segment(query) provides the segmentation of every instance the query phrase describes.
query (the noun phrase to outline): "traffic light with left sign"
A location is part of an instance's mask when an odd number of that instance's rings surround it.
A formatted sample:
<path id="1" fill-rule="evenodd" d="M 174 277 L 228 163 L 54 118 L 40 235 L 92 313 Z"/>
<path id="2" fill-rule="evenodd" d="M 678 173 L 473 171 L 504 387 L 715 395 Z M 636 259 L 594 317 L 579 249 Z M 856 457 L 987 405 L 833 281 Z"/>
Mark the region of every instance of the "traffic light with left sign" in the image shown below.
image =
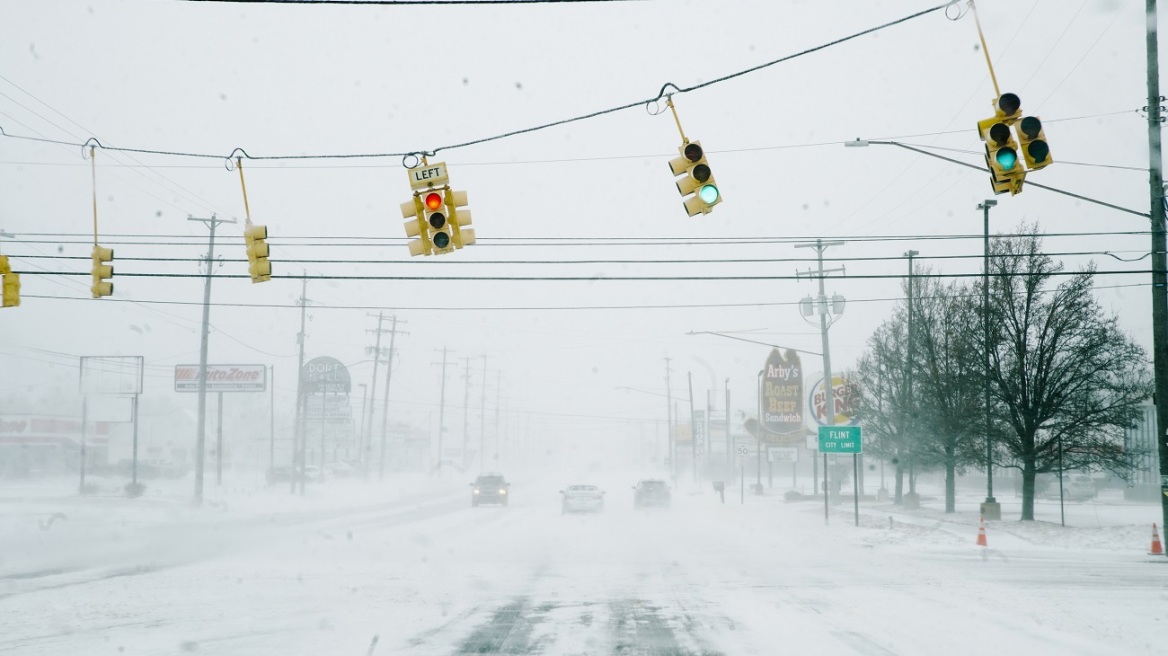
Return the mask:
<path id="1" fill-rule="evenodd" d="M 413 238 L 409 244 L 410 256 L 445 254 L 474 243 L 474 229 L 464 227 L 471 223 L 470 209 L 459 209 L 467 206 L 467 195 L 465 191 L 452 191 L 444 163 L 429 164 L 424 162 L 419 166 L 409 169 L 410 181 L 414 194 L 411 200 L 401 204 L 402 217 L 406 219 L 405 228 L 407 236 Z"/>

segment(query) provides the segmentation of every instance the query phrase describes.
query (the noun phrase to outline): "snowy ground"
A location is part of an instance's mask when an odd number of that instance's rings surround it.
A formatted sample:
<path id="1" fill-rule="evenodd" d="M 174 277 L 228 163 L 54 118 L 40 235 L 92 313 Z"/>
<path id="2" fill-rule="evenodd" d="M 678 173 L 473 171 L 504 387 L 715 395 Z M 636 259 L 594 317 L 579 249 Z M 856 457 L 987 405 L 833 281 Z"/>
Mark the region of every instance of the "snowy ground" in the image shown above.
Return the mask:
<path id="1" fill-rule="evenodd" d="M 958 514 L 944 515 L 935 501 L 911 513 L 889 504 L 866 503 L 855 528 L 849 500 L 833 507 L 825 527 L 821 500 L 787 503 L 777 494 L 740 500 L 735 489 L 722 505 L 709 489 L 677 491 L 670 511 L 634 512 L 628 480 L 605 481 L 609 506 L 602 515 L 560 515 L 557 482 L 515 479 L 511 507 L 469 508 L 467 480 L 399 478 L 386 483 L 337 482 L 317 487 L 306 500 L 249 485 L 207 494 L 214 502 L 195 509 L 182 499 L 189 487 L 132 501 L 116 497 L 80 498 L 57 486 L 0 490 L 0 652 L 8 654 L 634 654 L 1168 654 L 1168 558 L 1146 556 L 1158 507 L 1107 499 L 1068 506 L 1068 529 L 1058 526 L 1058 507 L 1041 506 L 1042 522 L 990 522 L 988 549 L 976 547 L 976 497 L 962 498 Z M 1003 515 L 1017 517 L 1010 498 Z"/>

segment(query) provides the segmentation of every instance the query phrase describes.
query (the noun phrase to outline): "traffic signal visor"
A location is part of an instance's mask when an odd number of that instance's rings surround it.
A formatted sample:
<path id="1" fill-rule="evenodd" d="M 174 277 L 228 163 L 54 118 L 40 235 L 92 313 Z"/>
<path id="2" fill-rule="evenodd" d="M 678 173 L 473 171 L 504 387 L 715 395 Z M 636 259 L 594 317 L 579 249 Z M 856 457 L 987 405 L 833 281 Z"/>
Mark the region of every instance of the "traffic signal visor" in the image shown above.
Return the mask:
<path id="1" fill-rule="evenodd" d="M 721 195 L 700 143 L 695 141 L 684 144 L 678 149 L 682 156 L 669 160 L 670 168 L 674 175 L 682 177 L 676 181 L 677 189 L 684 199 L 683 204 L 689 216 L 709 213 L 715 205 L 721 202 Z"/>
<path id="2" fill-rule="evenodd" d="M 114 249 L 104 248 L 94 244 L 91 256 L 93 264 L 92 273 L 92 283 L 91 290 L 93 299 L 112 295 L 114 286 L 110 280 L 115 272 L 111 264 L 107 264 L 114 259 Z"/>
<path id="3" fill-rule="evenodd" d="M 1037 170 L 1049 165 L 1052 161 L 1041 121 L 1038 117 L 1024 117 L 1016 125 L 1020 147 L 1028 170 Z"/>
<path id="4" fill-rule="evenodd" d="M 422 226 L 425 220 L 420 198 L 416 195 L 410 200 L 400 205 L 402 216 L 406 219 L 405 228 L 406 235 L 413 238 L 408 245 L 411 256 L 429 255 L 428 237 L 423 234 Z"/>
<path id="5" fill-rule="evenodd" d="M 447 199 L 451 201 L 449 211 L 456 247 L 460 248 L 475 243 L 474 229 L 466 227 L 472 224 L 471 210 L 465 208 L 468 203 L 467 193 L 463 191 L 451 191 Z"/>

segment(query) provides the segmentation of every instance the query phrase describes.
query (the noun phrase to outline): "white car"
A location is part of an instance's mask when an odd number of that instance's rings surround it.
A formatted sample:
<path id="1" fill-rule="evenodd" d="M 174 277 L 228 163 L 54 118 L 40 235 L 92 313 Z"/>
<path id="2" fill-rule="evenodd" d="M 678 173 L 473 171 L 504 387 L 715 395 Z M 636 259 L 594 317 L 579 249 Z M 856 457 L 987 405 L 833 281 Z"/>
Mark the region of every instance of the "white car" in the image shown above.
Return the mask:
<path id="1" fill-rule="evenodd" d="M 605 492 L 594 485 L 581 484 L 568 486 L 565 490 L 561 490 L 562 500 L 561 513 L 578 512 L 601 512 L 604 508 L 604 496 Z"/>

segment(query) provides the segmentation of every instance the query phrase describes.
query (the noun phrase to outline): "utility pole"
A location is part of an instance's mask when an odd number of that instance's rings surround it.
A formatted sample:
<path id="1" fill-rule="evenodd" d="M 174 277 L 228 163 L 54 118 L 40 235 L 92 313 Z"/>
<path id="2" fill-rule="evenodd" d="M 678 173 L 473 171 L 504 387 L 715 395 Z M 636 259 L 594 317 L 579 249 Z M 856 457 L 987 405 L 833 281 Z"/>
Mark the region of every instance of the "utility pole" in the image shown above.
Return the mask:
<path id="1" fill-rule="evenodd" d="M 206 394 L 210 304 L 216 227 L 221 223 L 237 223 L 234 219 L 218 219 L 214 213 L 210 218 L 196 218 L 189 215 L 187 220 L 203 222 L 209 227 L 209 243 L 206 261 L 202 323 L 200 345 L 200 358 L 196 450 L 194 503 L 199 506 L 203 501 L 206 425 Z"/>
<path id="2" fill-rule="evenodd" d="M 691 434 L 693 481 L 696 486 L 698 479 L 697 430 L 693 397 L 692 382 L 692 372 L 687 372 L 688 385 L 689 391 L 690 416 Z"/>
<path id="3" fill-rule="evenodd" d="M 445 405 L 445 386 L 448 350 L 445 346 L 442 350 L 443 358 L 441 365 L 442 367 L 441 386 L 438 433 L 438 453 L 437 472 L 440 477 L 443 458 L 444 411 Z"/>
<path id="4" fill-rule="evenodd" d="M 499 454 L 501 440 L 500 425 L 501 391 L 501 371 L 497 371 L 496 394 L 495 421 L 495 455 L 498 456 Z"/>
<path id="5" fill-rule="evenodd" d="M 470 357 L 465 357 L 464 374 L 464 395 L 463 414 L 464 422 L 462 455 L 463 453 L 463 465 L 464 469 L 469 465 L 467 454 L 469 447 L 469 398 L 470 378 L 471 372 L 469 367 Z"/>
<path id="6" fill-rule="evenodd" d="M 1157 13 L 1156 0 L 1146 0 L 1146 29 L 1148 105 L 1149 177 L 1152 252 L 1153 336 L 1153 350 L 1156 428 L 1161 489 L 1162 522 L 1168 523 L 1168 295 L 1168 257 L 1166 253 L 1164 182 L 1163 178 L 1161 132 L 1163 122 L 1159 85 Z"/>
<path id="7" fill-rule="evenodd" d="M 676 485 L 677 475 L 677 455 L 675 452 L 675 441 L 673 433 L 672 397 L 671 386 L 671 358 L 665 357 L 666 370 L 667 408 L 667 436 L 669 441 L 667 451 L 670 462 L 669 469 L 673 483 Z"/>
<path id="8" fill-rule="evenodd" d="M 307 276 L 302 271 L 302 292 L 298 301 L 300 305 L 300 330 L 297 337 L 299 351 L 298 356 L 296 395 L 296 406 L 294 424 L 293 447 L 293 474 L 291 482 L 291 492 L 295 493 L 299 485 L 300 495 L 304 494 L 304 479 L 305 453 L 303 435 L 304 396 L 303 376 L 305 343 L 306 295 Z"/>
<path id="9" fill-rule="evenodd" d="M 920 253 L 915 250 L 909 250 L 904 254 L 908 259 L 909 270 L 908 281 L 907 347 L 906 352 L 904 378 L 906 386 L 905 391 L 904 415 L 901 425 L 902 430 L 908 434 L 911 443 L 914 425 L 912 413 L 913 401 L 913 380 L 915 336 L 914 327 L 914 306 L 915 302 L 914 287 L 915 272 L 913 266 L 913 258 Z M 909 455 L 909 478 L 908 507 L 914 508 L 919 506 L 919 498 L 915 491 L 915 443 L 913 443 Z"/>
<path id="10" fill-rule="evenodd" d="M 386 452 L 388 417 L 388 400 L 393 367 L 393 359 L 395 352 L 395 339 L 398 332 L 397 328 L 398 320 L 395 314 L 391 318 L 392 322 L 390 331 L 390 344 L 386 366 L 386 375 L 385 388 L 383 396 L 383 419 L 381 433 L 379 468 L 379 480 L 384 479 L 384 472 L 386 456 Z M 372 432 L 372 426 L 370 426 L 370 435 Z"/>
<path id="11" fill-rule="evenodd" d="M 986 459 L 987 495 L 985 500 L 980 506 L 980 513 L 983 518 L 994 520 L 1001 520 L 1001 507 L 993 495 L 993 458 L 990 409 L 990 349 L 989 304 L 989 209 L 997 205 L 997 200 L 987 199 L 977 207 L 983 210 L 983 290 L 982 294 L 983 362 L 983 382 L 984 428 L 986 447 Z"/>
<path id="12" fill-rule="evenodd" d="M 837 269 L 825 270 L 823 264 L 823 253 L 828 248 L 846 243 L 842 241 L 824 242 L 821 238 L 814 243 L 796 243 L 795 248 L 814 248 L 818 255 L 818 272 L 797 272 L 797 276 L 814 275 L 818 277 L 819 296 L 813 305 L 818 308 L 824 364 L 825 414 L 826 425 L 833 426 L 835 418 L 835 408 L 828 332 L 829 324 L 827 316 L 828 308 L 824 282 L 825 274 L 846 271 L 843 267 Z M 830 489 L 828 483 L 829 477 L 827 455 L 824 454 L 824 494 L 825 525 L 828 521 Z M 858 511 L 856 518 L 858 523 Z"/>
<path id="13" fill-rule="evenodd" d="M 487 362 L 487 355 L 481 355 L 483 361 L 482 384 L 480 404 L 480 471 L 485 471 L 485 410 L 486 388 Z"/>
<path id="14" fill-rule="evenodd" d="M 378 367 L 381 357 L 381 347 L 382 323 L 384 319 L 383 313 L 379 311 L 377 315 L 377 328 L 373 330 L 366 330 L 366 332 L 374 332 L 376 336 L 373 351 L 373 367 L 371 387 L 371 398 L 376 400 L 376 390 Z M 363 480 L 368 480 L 372 446 L 373 406 L 371 402 L 368 409 L 369 440 L 365 446 L 363 457 Z"/>

